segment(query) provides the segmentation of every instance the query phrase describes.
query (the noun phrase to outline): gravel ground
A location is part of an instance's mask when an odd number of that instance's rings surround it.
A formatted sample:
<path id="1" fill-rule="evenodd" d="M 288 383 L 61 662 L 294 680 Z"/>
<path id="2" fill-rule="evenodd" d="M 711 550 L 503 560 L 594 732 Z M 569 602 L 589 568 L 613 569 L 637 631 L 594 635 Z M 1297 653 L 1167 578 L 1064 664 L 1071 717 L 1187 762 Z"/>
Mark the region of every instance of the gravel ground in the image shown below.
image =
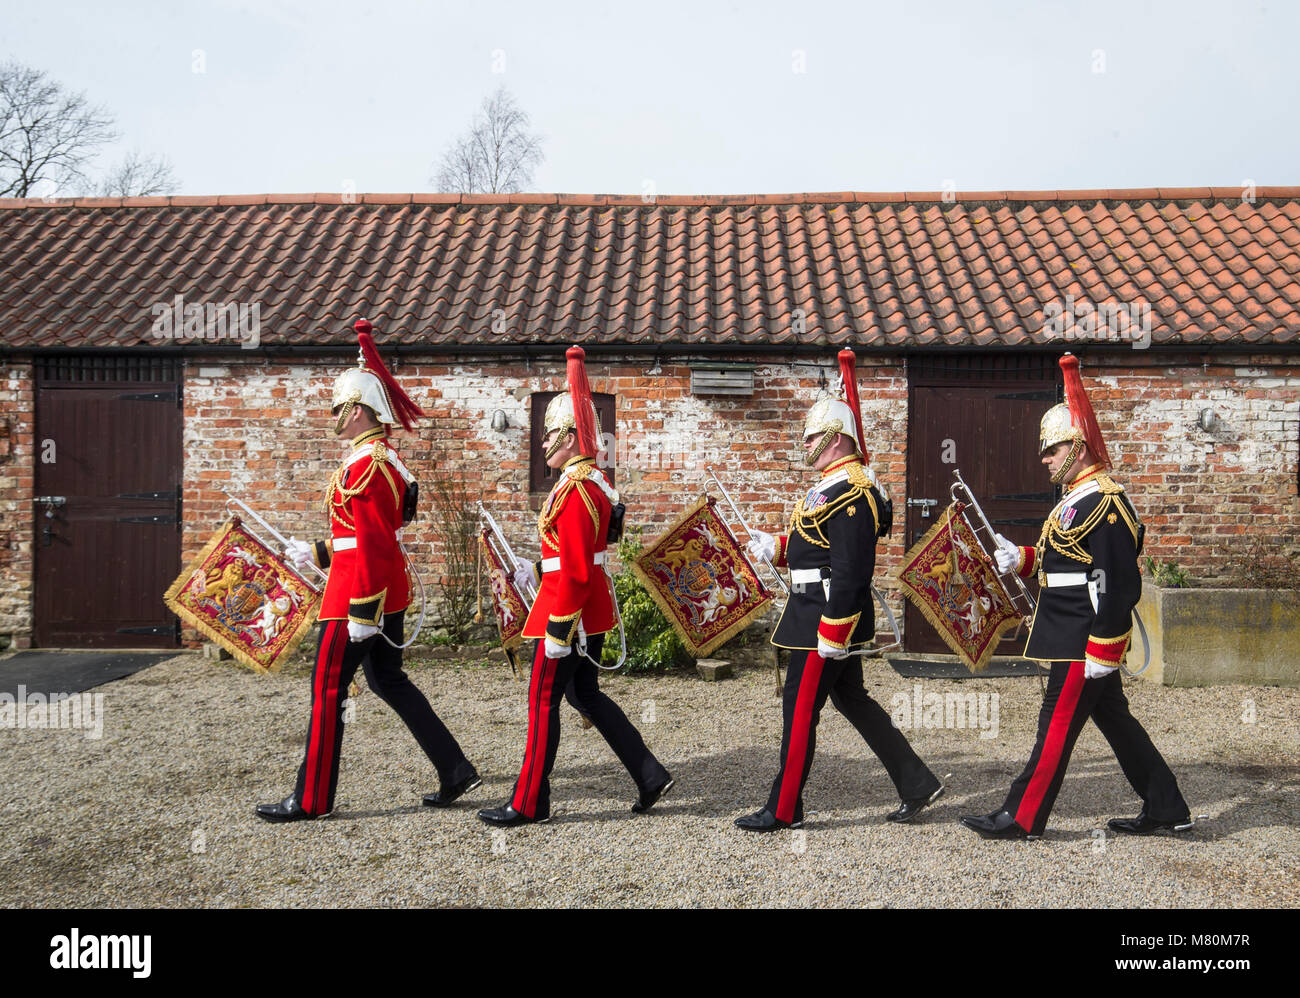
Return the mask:
<path id="1" fill-rule="evenodd" d="M 992 906 L 1279 907 L 1300 901 L 1299 689 L 1235 687 L 1177 690 L 1130 683 L 1132 707 L 1171 764 L 1194 811 L 1209 816 L 1183 837 L 1125 838 L 1102 833 L 1107 817 L 1136 814 L 1139 805 L 1102 737 L 1090 724 L 1081 736 L 1046 836 L 1038 842 L 986 842 L 956 824 L 959 815 L 994 810 L 1029 753 L 1040 696 L 1037 680 L 923 681 L 922 694 L 997 693 L 997 729 L 920 727 L 908 736 L 949 790 L 914 826 L 893 826 L 882 819 L 897 803 L 882 766 L 829 703 L 822 717 L 803 830 L 756 837 L 732 828 L 732 819 L 759 806 L 775 773 L 781 725 L 772 672 L 753 668 L 717 684 L 686 675 L 604 678 L 603 687 L 628 711 L 678 781 L 675 790 L 646 817 L 629 813 L 635 788 L 597 732 L 583 730 L 567 704 L 553 785 L 554 817 L 549 824 L 502 831 L 478 823 L 473 809 L 501 802 L 511 787 L 523 750 L 526 690 L 503 665 L 465 662 L 412 665 L 412 676 L 480 769 L 485 784 L 450 811 L 420 807 L 419 795 L 437 788 L 436 775 L 394 713 L 365 690 L 345 737 L 336 812 L 325 820 L 272 826 L 255 818 L 252 806 L 289 793 L 302 748 L 310 694 L 303 666 L 268 678 L 188 653 L 103 688 L 103 737 L 76 730 L 0 729 L 5 775 L 0 811 L 0 906 L 541 906 Z M 868 666 L 868 684 L 887 709 L 916 686 L 879 662 Z"/>

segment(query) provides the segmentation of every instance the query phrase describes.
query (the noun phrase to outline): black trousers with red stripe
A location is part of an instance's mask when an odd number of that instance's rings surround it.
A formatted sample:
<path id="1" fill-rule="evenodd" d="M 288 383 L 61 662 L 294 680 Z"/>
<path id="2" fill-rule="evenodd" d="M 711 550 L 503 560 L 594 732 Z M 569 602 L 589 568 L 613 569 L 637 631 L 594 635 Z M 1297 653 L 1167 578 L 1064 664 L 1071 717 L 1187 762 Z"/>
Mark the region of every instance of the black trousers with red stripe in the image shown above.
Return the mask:
<path id="1" fill-rule="evenodd" d="M 1174 775 L 1140 723 L 1131 714 L 1118 670 L 1098 679 L 1084 679 L 1084 662 L 1053 661 L 1039 718 L 1037 738 L 1027 766 L 1012 785 L 1004 807 L 1029 835 L 1042 835 L 1062 782 L 1072 750 L 1085 723 L 1090 717 L 1111 746 L 1128 781 L 1141 798 L 1148 816 L 1158 821 L 1176 821 L 1187 818 L 1190 810 L 1178 787 Z"/>
<path id="2" fill-rule="evenodd" d="M 567 698 L 573 707 L 588 718 L 606 741 L 632 777 L 639 791 L 658 789 L 669 777 L 668 772 L 647 747 L 640 733 L 614 701 L 598 689 L 598 670 L 591 660 L 599 661 L 605 635 L 588 637 L 587 650 L 590 660 L 575 649 L 562 659 L 545 658 L 543 640 L 537 643 L 530 680 L 528 729 L 524 760 L 511 797 L 511 807 L 530 818 L 547 817 L 550 813 L 550 774 L 554 764 L 560 735 L 559 711 L 562 699 Z"/>
<path id="3" fill-rule="evenodd" d="M 783 693 L 783 727 L 780 768 L 768 799 L 767 808 L 780 822 L 803 821 L 802 791 L 812 764 L 819 716 L 828 696 L 836 708 L 848 719 L 881 761 L 902 800 L 913 800 L 931 796 L 941 784 L 916 753 L 886 711 L 865 691 L 861 656 L 852 655 L 827 661 L 814 651 L 792 650 Z"/>
<path id="4" fill-rule="evenodd" d="M 316 663 L 312 675 L 312 703 L 305 755 L 297 777 L 296 796 L 303 809 L 312 814 L 325 814 L 333 809 L 343 734 L 343 700 L 359 665 L 363 665 L 367 683 L 373 691 L 399 715 L 436 768 L 442 784 L 454 783 L 469 776 L 473 769 L 454 737 L 433 711 L 426 697 L 409 679 L 402 668 L 402 652 L 376 636 L 361 642 L 350 642 L 345 619 L 321 621 Z M 402 643 L 404 611 L 384 615 L 383 632 L 396 643 Z"/>

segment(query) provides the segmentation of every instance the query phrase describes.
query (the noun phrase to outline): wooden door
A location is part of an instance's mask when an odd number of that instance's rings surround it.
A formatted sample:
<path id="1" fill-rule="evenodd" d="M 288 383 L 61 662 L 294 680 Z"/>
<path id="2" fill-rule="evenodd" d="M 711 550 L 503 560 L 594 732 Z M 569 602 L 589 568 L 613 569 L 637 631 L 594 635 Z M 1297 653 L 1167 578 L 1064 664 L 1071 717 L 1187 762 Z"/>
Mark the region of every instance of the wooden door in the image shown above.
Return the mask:
<path id="1" fill-rule="evenodd" d="M 41 359 L 37 366 L 36 408 L 34 643 L 44 647 L 177 647 L 179 625 L 161 598 L 180 570 L 181 414 L 179 364 L 160 357 L 78 356 Z"/>
<path id="2" fill-rule="evenodd" d="M 954 469 L 959 469 L 996 530 L 1018 544 L 1034 544 L 1058 494 L 1037 454 L 1040 416 L 1061 397 L 1056 359 L 1048 355 L 949 355 L 914 358 L 909 361 L 908 493 L 905 518 L 907 548 L 926 534 L 949 502 Z M 947 653 L 951 651 L 909 600 L 905 610 L 905 649 L 920 653 Z M 1024 629 L 1018 635 L 1004 638 L 996 650 L 999 655 L 1019 654 L 1024 648 Z"/>

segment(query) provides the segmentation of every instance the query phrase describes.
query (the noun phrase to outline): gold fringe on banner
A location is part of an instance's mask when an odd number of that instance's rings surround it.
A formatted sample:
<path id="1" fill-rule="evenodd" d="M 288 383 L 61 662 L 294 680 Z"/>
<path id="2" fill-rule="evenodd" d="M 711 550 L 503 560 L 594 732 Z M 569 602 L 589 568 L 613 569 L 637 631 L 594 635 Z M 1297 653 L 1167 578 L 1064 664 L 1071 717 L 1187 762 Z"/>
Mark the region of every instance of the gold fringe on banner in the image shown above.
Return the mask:
<path id="1" fill-rule="evenodd" d="M 316 613 L 321 595 L 285 567 L 279 556 L 242 529 L 242 522 L 237 516 L 218 529 L 197 556 L 182 572 L 164 594 L 164 602 L 182 621 L 230 652 L 236 661 L 259 673 L 276 672 L 316 621 Z M 236 532 L 240 544 L 254 549 L 263 556 L 262 563 L 253 573 L 273 571 L 280 587 L 301 596 L 301 605 L 294 612 L 300 617 L 286 636 L 280 639 L 278 650 L 260 660 L 239 641 L 237 634 L 223 627 L 202 609 L 190 606 L 184 601 L 183 594 L 190 585 L 196 572 L 204 570 L 206 564 Z"/>
<path id="2" fill-rule="evenodd" d="M 746 570 L 745 563 L 734 546 L 730 532 L 725 528 L 713 507 L 715 500 L 706 496 L 693 503 L 671 527 L 649 544 L 632 565 L 632 570 L 693 656 L 703 657 L 741 631 L 768 608 L 772 596 L 753 573 Z M 713 518 L 713 534 L 724 546 L 712 549 L 716 557 L 707 559 L 710 564 L 720 560 L 732 575 L 742 574 L 750 584 L 756 598 L 754 605 L 729 621 L 722 629 L 704 634 L 691 632 L 680 618 L 682 611 L 681 605 L 664 592 L 662 580 L 655 577 L 645 566 L 664 564 L 659 548 L 667 543 L 696 516 L 702 519 Z"/>

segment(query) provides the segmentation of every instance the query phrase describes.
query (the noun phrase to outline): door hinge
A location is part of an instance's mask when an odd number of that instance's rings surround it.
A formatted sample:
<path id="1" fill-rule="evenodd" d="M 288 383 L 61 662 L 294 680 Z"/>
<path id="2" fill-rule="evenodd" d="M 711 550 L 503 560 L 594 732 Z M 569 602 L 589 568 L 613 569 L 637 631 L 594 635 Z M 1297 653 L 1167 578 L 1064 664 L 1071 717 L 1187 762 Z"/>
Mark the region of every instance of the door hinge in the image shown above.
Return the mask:
<path id="1" fill-rule="evenodd" d="M 130 401 L 141 401 L 170 402 L 177 401 L 179 393 L 174 390 L 169 391 L 164 391 L 148 393 L 124 394 L 117 396 L 117 400 Z"/>

